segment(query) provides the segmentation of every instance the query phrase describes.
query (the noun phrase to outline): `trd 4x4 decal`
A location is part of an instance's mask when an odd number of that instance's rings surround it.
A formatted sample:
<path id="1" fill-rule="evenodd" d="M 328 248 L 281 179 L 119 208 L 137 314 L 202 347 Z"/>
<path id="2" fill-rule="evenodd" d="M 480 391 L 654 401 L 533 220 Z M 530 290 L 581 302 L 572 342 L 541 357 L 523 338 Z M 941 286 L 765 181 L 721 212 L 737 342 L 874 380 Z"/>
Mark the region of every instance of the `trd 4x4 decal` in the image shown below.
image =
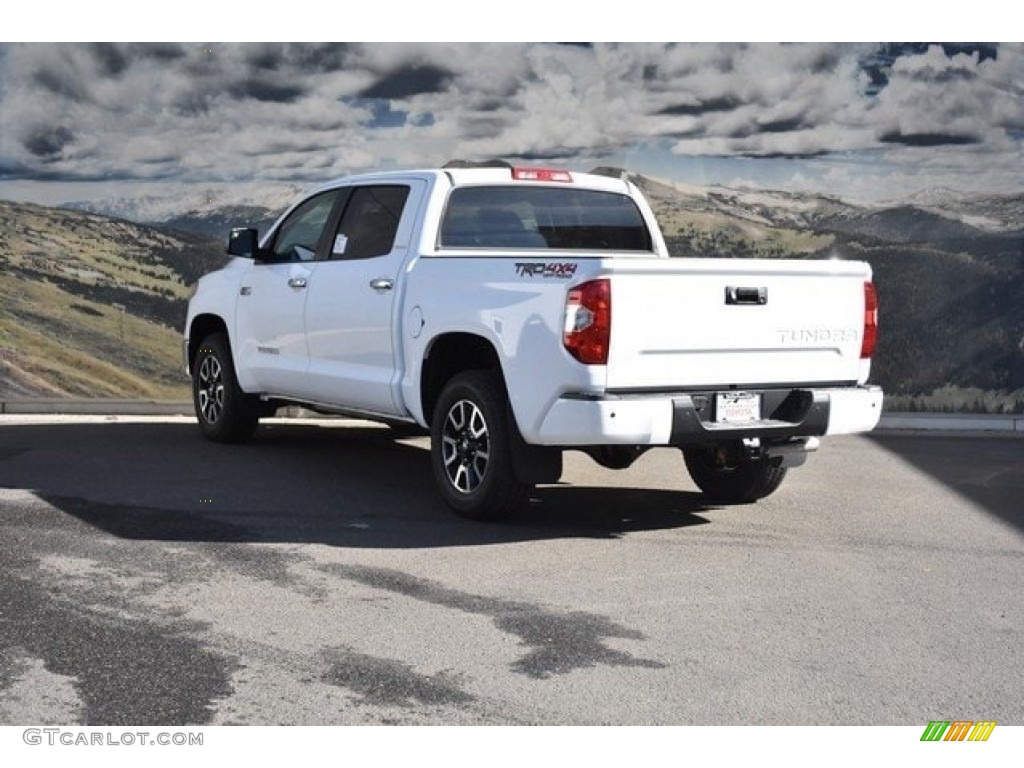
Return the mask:
<path id="1" fill-rule="evenodd" d="M 560 263 L 536 262 L 516 262 L 515 267 L 517 276 L 552 278 L 569 279 L 573 277 L 577 268 L 577 264 L 572 262 Z"/>

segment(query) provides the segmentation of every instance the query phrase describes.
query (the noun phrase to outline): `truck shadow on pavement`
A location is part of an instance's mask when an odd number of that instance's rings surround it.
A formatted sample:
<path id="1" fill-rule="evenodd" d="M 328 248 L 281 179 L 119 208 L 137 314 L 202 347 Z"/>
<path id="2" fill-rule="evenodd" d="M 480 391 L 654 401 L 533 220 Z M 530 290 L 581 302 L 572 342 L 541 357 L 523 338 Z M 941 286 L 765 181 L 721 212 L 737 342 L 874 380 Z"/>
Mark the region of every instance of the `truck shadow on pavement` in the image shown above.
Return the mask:
<path id="1" fill-rule="evenodd" d="M 926 439 L 910 434 L 872 433 L 867 436 L 871 441 L 910 464 L 914 467 L 1018 530 L 1024 529 L 1024 440 L 1013 437 L 989 437 L 929 435 Z"/>
<path id="2" fill-rule="evenodd" d="M 698 493 L 611 485 L 625 476 L 607 472 L 608 487 L 561 485 L 540 487 L 520 515 L 497 525 L 458 519 L 436 496 L 425 438 L 401 437 L 386 428 L 305 424 L 264 424 L 253 443 L 237 446 L 214 445 L 203 440 L 192 423 L 115 423 L 10 426 L 0 436 L 0 487 L 29 489 L 45 502 L 91 526 L 121 538 L 168 541 L 317 543 L 359 548 L 409 548 L 491 544 L 572 537 L 615 538 L 634 531 L 673 529 L 710 522 L 701 514 L 711 510 Z"/>

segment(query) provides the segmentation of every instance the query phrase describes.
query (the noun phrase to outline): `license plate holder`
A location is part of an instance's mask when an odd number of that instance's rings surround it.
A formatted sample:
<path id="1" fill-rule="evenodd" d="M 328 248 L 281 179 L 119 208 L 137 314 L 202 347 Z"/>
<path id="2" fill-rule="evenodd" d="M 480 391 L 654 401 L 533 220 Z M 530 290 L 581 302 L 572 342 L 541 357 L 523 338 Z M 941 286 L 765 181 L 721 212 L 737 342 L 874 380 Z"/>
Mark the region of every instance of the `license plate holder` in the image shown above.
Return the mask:
<path id="1" fill-rule="evenodd" d="M 715 393 L 715 421 L 719 423 L 747 423 L 761 420 L 761 394 L 748 392 Z"/>

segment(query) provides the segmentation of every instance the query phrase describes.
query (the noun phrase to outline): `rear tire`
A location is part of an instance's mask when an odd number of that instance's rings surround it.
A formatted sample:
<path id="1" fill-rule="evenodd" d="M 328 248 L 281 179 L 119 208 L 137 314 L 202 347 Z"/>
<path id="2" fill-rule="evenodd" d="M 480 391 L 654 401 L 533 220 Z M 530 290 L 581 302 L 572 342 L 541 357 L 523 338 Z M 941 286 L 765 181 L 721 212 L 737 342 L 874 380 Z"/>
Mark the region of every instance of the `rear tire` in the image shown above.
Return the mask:
<path id="1" fill-rule="evenodd" d="M 514 472 L 511 445 L 511 430 L 516 427 L 509 411 L 504 387 L 499 377 L 489 371 L 470 371 L 455 376 L 444 386 L 434 410 L 431 422 L 431 460 L 437 486 L 444 501 L 459 515 L 473 520 L 492 521 L 507 517 L 523 505 L 531 486 L 519 481 Z"/>
<path id="2" fill-rule="evenodd" d="M 716 448 L 694 448 L 683 450 L 686 467 L 692 479 L 710 501 L 723 504 L 743 504 L 752 503 L 769 495 L 778 489 L 786 475 L 787 469 L 777 465 L 776 460 L 732 461 L 721 458 Z"/>
<path id="3" fill-rule="evenodd" d="M 261 405 L 258 398 L 243 392 L 238 384 L 226 335 L 222 331 L 204 337 L 200 344 L 193 363 L 193 401 L 200 431 L 208 439 L 214 442 L 229 443 L 245 442 L 252 437 L 258 425 Z"/>

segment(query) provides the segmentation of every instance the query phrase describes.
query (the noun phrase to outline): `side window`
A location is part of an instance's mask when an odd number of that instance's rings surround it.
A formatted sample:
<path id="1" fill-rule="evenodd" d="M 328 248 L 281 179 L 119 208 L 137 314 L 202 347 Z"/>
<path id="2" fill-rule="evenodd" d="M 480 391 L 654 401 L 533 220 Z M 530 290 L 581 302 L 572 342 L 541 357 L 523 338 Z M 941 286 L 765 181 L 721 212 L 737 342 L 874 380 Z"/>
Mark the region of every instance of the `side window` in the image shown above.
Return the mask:
<path id="1" fill-rule="evenodd" d="M 315 259 L 318 244 L 339 192 L 334 190 L 307 200 L 291 213 L 278 230 L 271 249 L 275 261 L 311 261 Z"/>
<path id="2" fill-rule="evenodd" d="M 338 230 L 332 242 L 331 259 L 338 260 L 361 259 L 384 255 L 392 251 L 401 216 L 409 193 L 409 187 L 397 185 L 357 187 L 353 190 L 341 219 Z"/>

